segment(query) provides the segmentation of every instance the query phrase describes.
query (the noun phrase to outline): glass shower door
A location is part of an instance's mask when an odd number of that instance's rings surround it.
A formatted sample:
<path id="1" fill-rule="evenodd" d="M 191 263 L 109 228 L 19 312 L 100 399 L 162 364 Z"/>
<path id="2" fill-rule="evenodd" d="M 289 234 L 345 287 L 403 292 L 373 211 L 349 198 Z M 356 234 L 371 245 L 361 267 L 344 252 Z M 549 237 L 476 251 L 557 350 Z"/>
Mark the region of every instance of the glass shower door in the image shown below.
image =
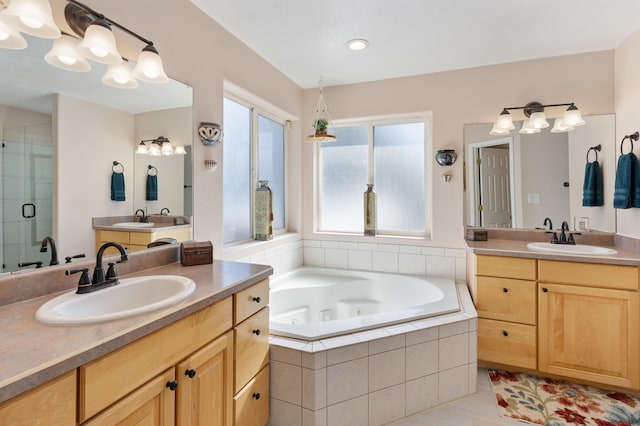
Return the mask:
<path id="1" fill-rule="evenodd" d="M 18 271 L 20 262 L 42 261 L 45 266 L 51 253 L 40 254 L 40 243 L 45 236 L 52 235 L 52 194 L 53 172 L 51 130 L 51 124 L 40 124 L 29 126 L 3 129 L 2 156 L 2 272 Z"/>

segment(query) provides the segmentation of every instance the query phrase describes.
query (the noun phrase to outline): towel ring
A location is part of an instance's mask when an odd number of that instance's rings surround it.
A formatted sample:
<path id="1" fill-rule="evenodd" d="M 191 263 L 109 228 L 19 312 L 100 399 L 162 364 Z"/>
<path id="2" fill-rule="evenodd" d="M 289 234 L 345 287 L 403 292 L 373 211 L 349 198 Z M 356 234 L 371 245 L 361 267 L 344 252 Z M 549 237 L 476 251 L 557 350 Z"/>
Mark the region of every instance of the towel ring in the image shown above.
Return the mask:
<path id="1" fill-rule="evenodd" d="M 112 170 L 112 172 L 119 173 L 124 173 L 124 166 L 120 163 L 116 161 L 113 161 Z M 119 171 L 116 170 L 118 166 L 123 170 Z"/>
<path id="2" fill-rule="evenodd" d="M 589 148 L 586 155 L 586 162 L 589 163 L 589 153 L 592 151 L 594 151 L 595 155 L 595 161 L 593 162 L 597 162 L 598 160 L 598 151 L 601 151 L 602 147 L 600 143 L 599 145 L 592 147 Z"/>
<path id="3" fill-rule="evenodd" d="M 147 174 L 150 176 L 157 176 L 158 172 L 157 168 L 151 165 L 148 165 L 148 170 Z M 152 170 L 156 172 L 152 174 L 151 172 Z"/>
<path id="4" fill-rule="evenodd" d="M 620 154 L 623 155 L 623 148 L 624 142 L 627 138 L 630 141 L 631 145 L 631 149 L 629 153 L 632 153 L 634 149 L 633 143 L 634 139 L 637 142 L 640 136 L 639 132 L 632 133 L 634 134 L 624 136 L 624 137 L 621 142 L 620 149 Z"/>

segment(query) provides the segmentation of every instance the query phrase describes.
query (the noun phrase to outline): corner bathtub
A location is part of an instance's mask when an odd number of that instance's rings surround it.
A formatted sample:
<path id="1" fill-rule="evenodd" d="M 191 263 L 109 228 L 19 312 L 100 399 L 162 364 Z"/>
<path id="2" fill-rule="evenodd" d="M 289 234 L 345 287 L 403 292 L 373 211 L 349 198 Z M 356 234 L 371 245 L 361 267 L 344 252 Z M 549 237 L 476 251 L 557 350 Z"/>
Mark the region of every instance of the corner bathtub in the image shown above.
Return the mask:
<path id="1" fill-rule="evenodd" d="M 373 272 L 307 267 L 303 267 L 272 279 L 270 297 L 270 334 L 309 341 L 314 341 L 322 339 L 448 313 L 457 312 L 460 308 L 455 283 L 453 279 L 435 278 Z"/>

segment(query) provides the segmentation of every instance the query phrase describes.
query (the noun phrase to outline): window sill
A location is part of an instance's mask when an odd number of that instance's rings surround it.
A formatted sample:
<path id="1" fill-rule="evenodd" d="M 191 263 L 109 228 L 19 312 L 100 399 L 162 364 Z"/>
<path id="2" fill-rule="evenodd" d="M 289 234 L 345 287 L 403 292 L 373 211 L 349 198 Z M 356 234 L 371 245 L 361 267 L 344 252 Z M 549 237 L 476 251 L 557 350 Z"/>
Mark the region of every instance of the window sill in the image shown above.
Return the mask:
<path id="1" fill-rule="evenodd" d="M 294 232 L 286 232 L 284 233 L 275 234 L 272 240 L 262 241 L 264 240 L 252 240 L 228 246 L 223 248 L 223 260 L 235 260 L 241 258 L 285 244 L 302 240 L 301 234 Z"/>
<path id="2" fill-rule="evenodd" d="M 390 235 L 386 234 L 373 236 L 365 236 L 361 234 L 354 234 L 334 232 L 315 232 L 310 236 L 304 239 L 307 240 L 321 240 L 362 243 L 381 244 L 394 244 L 417 245 L 422 245 L 426 242 L 433 241 L 429 235 L 422 236 L 408 235 L 403 236 L 399 235 Z"/>

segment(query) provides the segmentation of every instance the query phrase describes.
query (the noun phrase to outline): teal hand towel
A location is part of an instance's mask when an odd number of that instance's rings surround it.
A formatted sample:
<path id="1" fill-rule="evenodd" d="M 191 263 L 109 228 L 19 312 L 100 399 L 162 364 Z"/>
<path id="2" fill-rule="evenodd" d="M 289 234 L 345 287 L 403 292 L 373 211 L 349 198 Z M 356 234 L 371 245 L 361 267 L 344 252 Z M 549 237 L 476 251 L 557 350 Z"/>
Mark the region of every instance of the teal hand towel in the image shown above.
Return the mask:
<path id="1" fill-rule="evenodd" d="M 124 173 L 113 172 L 111 179 L 111 200 L 116 201 L 125 201 L 125 186 Z"/>
<path id="2" fill-rule="evenodd" d="M 583 197 L 582 206 L 600 206 L 604 205 L 603 194 L 603 185 L 601 169 L 598 162 L 594 161 L 595 162 L 588 162 L 585 167 L 585 174 L 583 188 Z"/>
<path id="3" fill-rule="evenodd" d="M 621 155 L 618 160 L 614 192 L 614 208 L 625 209 L 633 207 L 640 207 L 640 170 L 637 157 L 631 152 L 630 153 Z"/>
<path id="4" fill-rule="evenodd" d="M 146 200 L 152 201 L 156 201 L 158 199 L 158 195 L 157 176 L 155 175 L 147 175 L 146 188 Z"/>

